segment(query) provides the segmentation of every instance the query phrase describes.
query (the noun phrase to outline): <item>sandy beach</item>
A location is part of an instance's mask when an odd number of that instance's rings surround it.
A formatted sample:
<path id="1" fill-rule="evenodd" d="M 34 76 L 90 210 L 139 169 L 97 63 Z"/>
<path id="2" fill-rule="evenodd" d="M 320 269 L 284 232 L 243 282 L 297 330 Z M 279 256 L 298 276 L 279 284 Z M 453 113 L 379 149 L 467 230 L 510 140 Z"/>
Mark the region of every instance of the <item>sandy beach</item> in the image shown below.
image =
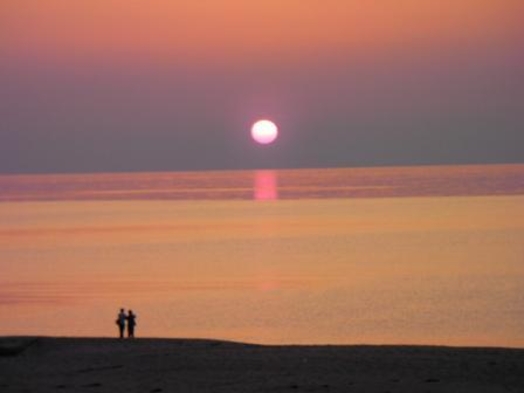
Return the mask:
<path id="1" fill-rule="evenodd" d="M 524 392 L 524 349 L 405 346 L 265 346 L 209 340 L 179 339 L 146 339 L 124 340 L 101 338 L 0 337 L 0 391 L 5 392 L 297 392 L 491 392 Z"/>

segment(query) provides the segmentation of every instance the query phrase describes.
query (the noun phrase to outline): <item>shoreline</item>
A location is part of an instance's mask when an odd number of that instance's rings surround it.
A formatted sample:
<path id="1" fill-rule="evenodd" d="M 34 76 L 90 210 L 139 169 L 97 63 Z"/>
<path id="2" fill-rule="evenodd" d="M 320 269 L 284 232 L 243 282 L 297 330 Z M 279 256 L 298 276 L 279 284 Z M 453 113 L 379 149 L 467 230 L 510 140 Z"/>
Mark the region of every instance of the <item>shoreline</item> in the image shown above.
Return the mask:
<path id="1" fill-rule="evenodd" d="M 159 343 L 198 344 L 231 345 L 251 347 L 278 348 L 373 348 L 423 348 L 467 350 L 493 350 L 524 351 L 524 347 L 495 345 L 460 345 L 403 343 L 386 343 L 370 344 L 366 343 L 350 344 L 338 344 L 324 343 L 308 344 L 300 343 L 278 344 L 269 344 L 250 342 L 237 341 L 225 339 L 181 337 L 144 337 L 128 338 L 120 339 L 116 336 L 64 336 L 42 335 L 23 335 L 0 335 L 0 351 L 10 348 L 20 346 L 29 347 L 31 343 L 43 340 L 49 341 L 79 343 L 97 342 L 101 343 L 108 342 L 128 342 Z"/>
<path id="2" fill-rule="evenodd" d="M 70 392 L 170 392 L 174 391 L 209 392 L 285 392 L 289 391 L 370 392 L 422 391 L 429 392 L 513 392 L 524 391 L 524 348 L 466 347 L 395 345 L 264 345 L 205 339 L 165 338 L 142 338 L 122 340 L 115 338 L 45 337 L 10 336 L 0 338 L 0 391 L 5 392 L 34 391 L 43 392 L 65 391 Z"/>

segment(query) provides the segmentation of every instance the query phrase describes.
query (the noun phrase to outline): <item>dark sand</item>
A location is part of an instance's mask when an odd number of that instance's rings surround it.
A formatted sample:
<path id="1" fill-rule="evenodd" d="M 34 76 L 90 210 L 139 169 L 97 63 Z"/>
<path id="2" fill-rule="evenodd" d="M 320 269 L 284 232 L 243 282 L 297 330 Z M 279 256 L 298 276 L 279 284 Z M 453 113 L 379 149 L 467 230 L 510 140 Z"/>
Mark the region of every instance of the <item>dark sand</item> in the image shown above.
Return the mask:
<path id="1" fill-rule="evenodd" d="M 146 339 L 126 340 L 94 338 L 48 338 L 0 337 L 0 392 L 321 392 L 524 392 L 524 349 L 431 347 L 415 346 L 263 346 L 207 340 L 173 339 Z"/>

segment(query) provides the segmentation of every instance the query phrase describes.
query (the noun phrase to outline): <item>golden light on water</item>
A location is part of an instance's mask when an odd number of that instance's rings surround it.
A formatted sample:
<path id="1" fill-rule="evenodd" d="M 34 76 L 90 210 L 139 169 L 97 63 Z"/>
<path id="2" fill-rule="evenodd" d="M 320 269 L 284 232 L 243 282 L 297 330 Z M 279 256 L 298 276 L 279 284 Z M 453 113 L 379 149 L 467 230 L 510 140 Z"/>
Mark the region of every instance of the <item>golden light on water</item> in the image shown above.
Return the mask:
<path id="1" fill-rule="evenodd" d="M 56 200 L 56 194 L 53 200 L 30 201 L 17 193 L 19 200 L 0 202 L 0 335 L 46 335 L 113 336 L 116 332 L 113 318 L 120 307 L 132 308 L 138 315 L 138 335 L 154 337 L 202 337 L 262 343 L 381 343 L 504 346 L 523 346 L 523 324 L 516 316 L 522 307 L 524 210 L 522 190 L 512 188 L 524 170 L 524 166 L 485 168 L 480 172 L 500 185 L 503 177 L 510 195 L 405 196 L 399 197 L 317 198 L 322 186 L 337 187 L 347 178 L 375 184 L 403 173 L 408 180 L 421 171 L 427 179 L 445 179 L 452 184 L 456 176 L 468 185 L 476 184 L 475 167 L 464 177 L 465 168 L 439 168 L 431 177 L 429 168 L 301 171 L 271 171 L 207 173 L 203 184 L 202 173 L 173 174 L 169 182 L 183 178 L 188 188 L 204 188 L 207 196 L 213 186 L 239 188 L 243 199 L 141 199 L 129 192 L 126 200 Z M 103 175 L 104 184 L 119 184 L 121 190 L 138 190 L 148 175 L 152 185 L 167 174 Z M 28 177 L 4 178 L 5 188 L 26 190 Z M 46 189 L 56 187 L 57 176 L 39 178 Z M 301 199 L 289 198 L 300 189 L 308 190 Z M 96 178 L 74 175 L 91 185 Z M 245 192 L 247 184 L 253 186 L 252 195 Z M 165 184 L 160 180 L 156 187 L 164 191 Z M 72 177 L 66 177 L 63 184 L 71 184 Z"/>

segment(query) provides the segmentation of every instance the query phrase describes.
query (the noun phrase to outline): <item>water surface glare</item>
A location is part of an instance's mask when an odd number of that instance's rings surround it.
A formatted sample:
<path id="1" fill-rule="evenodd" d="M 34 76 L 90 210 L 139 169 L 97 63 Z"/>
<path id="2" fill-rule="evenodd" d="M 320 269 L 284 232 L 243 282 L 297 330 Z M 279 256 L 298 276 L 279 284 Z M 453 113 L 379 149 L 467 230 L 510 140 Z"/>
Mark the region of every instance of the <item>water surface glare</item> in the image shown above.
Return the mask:
<path id="1" fill-rule="evenodd" d="M 1 176 L 0 231 L 0 335 L 15 334 L 106 336 L 116 335 L 114 320 L 119 307 L 132 308 L 138 315 L 138 336 L 219 338 L 261 343 L 381 343 L 513 346 L 524 347 L 524 264 L 524 165 L 502 166 L 391 168 L 251 172 Z M 182 197 L 183 186 L 164 192 L 167 182 L 180 182 L 187 191 Z"/>

